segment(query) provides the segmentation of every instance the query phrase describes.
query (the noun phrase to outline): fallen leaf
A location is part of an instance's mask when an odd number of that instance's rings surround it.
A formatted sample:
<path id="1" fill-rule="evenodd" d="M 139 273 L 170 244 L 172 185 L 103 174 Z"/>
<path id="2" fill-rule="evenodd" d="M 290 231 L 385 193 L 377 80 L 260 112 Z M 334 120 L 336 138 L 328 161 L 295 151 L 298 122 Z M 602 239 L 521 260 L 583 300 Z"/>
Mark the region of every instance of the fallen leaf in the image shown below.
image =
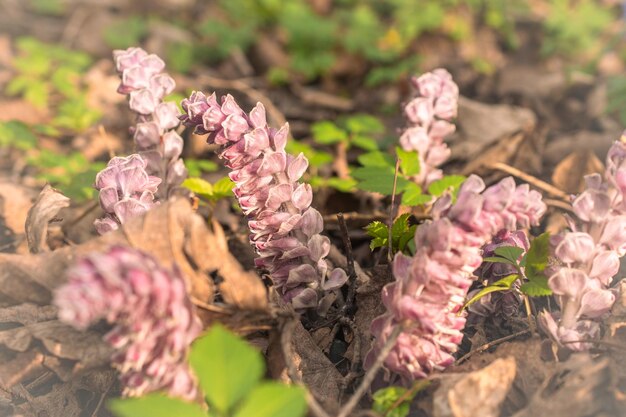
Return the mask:
<path id="1" fill-rule="evenodd" d="M 434 417 L 498 417 L 501 413 L 500 407 L 510 389 L 516 374 L 516 361 L 512 356 L 502 359 L 497 359 L 483 369 L 465 374 L 444 376 L 441 385 L 434 394 Z"/>
<path id="2" fill-rule="evenodd" d="M 556 166 L 552 175 L 552 181 L 555 186 L 568 193 L 577 194 L 585 190 L 585 176 L 593 173 L 600 173 L 604 172 L 604 165 L 592 151 L 588 150 L 578 150 L 571 153 Z"/>
<path id="3" fill-rule="evenodd" d="M 48 224 L 58 213 L 61 208 L 68 207 L 70 203 L 70 199 L 65 196 L 60 192 L 54 189 L 48 184 L 47 184 L 36 199 L 35 203 L 28 212 L 25 227 L 26 236 L 30 252 L 37 253 L 49 250 L 46 242 L 47 238 Z"/>

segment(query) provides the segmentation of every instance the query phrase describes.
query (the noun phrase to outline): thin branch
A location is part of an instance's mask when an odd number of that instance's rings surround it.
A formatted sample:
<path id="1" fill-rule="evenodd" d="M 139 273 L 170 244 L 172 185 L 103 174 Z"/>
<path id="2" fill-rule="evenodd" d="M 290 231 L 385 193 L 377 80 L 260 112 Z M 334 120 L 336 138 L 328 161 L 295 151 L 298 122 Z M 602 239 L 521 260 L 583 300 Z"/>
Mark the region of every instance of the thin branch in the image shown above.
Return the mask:
<path id="1" fill-rule="evenodd" d="M 530 329 L 526 329 L 515 333 L 487 343 L 483 345 L 476 349 L 469 352 L 465 355 L 460 358 L 456 361 L 455 366 L 460 364 L 468 359 L 476 353 L 480 353 L 485 351 L 499 344 L 526 334 L 530 333 L 531 331 Z"/>
<path id="2" fill-rule="evenodd" d="M 501 162 L 497 162 L 489 165 L 488 167 L 495 170 L 499 170 L 519 178 L 536 187 L 550 194 L 567 202 L 569 202 L 570 199 L 568 194 L 553 185 L 539 179 L 516 168 Z"/>
<path id="3" fill-rule="evenodd" d="M 336 417 L 347 417 L 354 409 L 358 404 L 360 400 L 367 391 L 379 371 L 383 365 L 388 355 L 393 348 L 399 336 L 404 329 L 405 328 L 401 325 L 396 326 L 378 355 L 372 367 L 368 370 L 356 391 L 354 393 L 345 405 L 340 410 Z"/>
<path id="4" fill-rule="evenodd" d="M 357 283 L 357 276 L 351 241 L 349 235 L 348 229 L 344 218 L 343 213 L 337 213 L 337 219 L 340 227 L 341 235 L 346 252 L 347 268 L 349 283 L 349 285 L 343 312 L 350 314 L 353 309 Z"/>
<path id="5" fill-rule="evenodd" d="M 401 159 L 397 158 L 396 162 L 393 187 L 391 198 L 391 202 L 389 212 L 388 238 L 388 255 L 387 253 L 388 264 L 391 265 L 393 256 L 392 233 L 393 220 L 394 216 L 394 211 L 395 197 L 397 189 L 397 183 L 398 175 Z"/>

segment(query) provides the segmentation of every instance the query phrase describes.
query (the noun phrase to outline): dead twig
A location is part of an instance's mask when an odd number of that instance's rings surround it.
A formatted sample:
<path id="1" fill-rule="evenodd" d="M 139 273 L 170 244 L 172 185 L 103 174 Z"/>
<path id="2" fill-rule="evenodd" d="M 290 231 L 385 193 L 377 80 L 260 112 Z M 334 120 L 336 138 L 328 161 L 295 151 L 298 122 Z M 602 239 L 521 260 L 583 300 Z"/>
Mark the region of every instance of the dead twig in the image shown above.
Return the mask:
<path id="1" fill-rule="evenodd" d="M 501 162 L 497 162 L 492 164 L 488 165 L 489 168 L 502 171 L 521 179 L 537 188 L 565 201 L 569 203 L 569 195 L 553 185 L 539 179 L 516 168 Z"/>
<path id="2" fill-rule="evenodd" d="M 338 213 L 337 218 L 340 228 L 342 240 L 346 251 L 347 267 L 349 285 L 345 305 L 344 303 L 343 313 L 351 314 L 354 306 L 354 301 L 356 293 L 357 279 L 357 274 L 355 268 L 355 263 L 352 248 L 352 246 L 346 222 L 342 213 Z"/>
<path id="3" fill-rule="evenodd" d="M 459 365 L 468 359 L 476 353 L 480 353 L 485 351 L 499 344 L 516 338 L 522 336 L 531 332 L 531 329 L 526 329 L 515 333 L 487 343 L 483 345 L 476 349 L 469 352 L 460 358 L 456 361 L 455 365 Z"/>
<path id="4" fill-rule="evenodd" d="M 398 175 L 401 159 L 397 158 L 395 167 L 394 180 L 391 198 L 391 202 L 389 210 L 388 239 L 388 252 L 387 257 L 388 263 L 391 267 L 393 254 L 392 235 L 392 229 L 394 217 L 394 213 L 395 197 L 397 189 L 397 181 Z"/>
<path id="5" fill-rule="evenodd" d="M 354 409 L 358 404 L 360 400 L 369 388 L 388 355 L 393 348 L 399 336 L 405 327 L 399 324 L 393 331 L 389 337 L 381 350 L 372 366 L 365 375 L 359 386 L 344 406 L 340 410 L 336 417 L 347 417 Z"/>

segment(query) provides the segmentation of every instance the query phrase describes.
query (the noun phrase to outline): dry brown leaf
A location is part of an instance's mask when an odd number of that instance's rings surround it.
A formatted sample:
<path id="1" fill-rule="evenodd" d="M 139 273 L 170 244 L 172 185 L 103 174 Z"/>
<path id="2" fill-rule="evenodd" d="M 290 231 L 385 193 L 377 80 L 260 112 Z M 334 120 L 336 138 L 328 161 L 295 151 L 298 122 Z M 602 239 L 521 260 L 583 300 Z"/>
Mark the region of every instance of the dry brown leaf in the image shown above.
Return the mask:
<path id="1" fill-rule="evenodd" d="M 516 363 L 513 357 L 502 359 L 497 359 L 483 369 L 466 374 L 445 376 L 434 396 L 434 417 L 499 417 L 501 405 L 510 389 L 516 374 Z"/>
<path id="2" fill-rule="evenodd" d="M 591 150 L 578 150 L 571 153 L 556 166 L 552 176 L 552 181 L 555 186 L 568 193 L 575 194 L 582 192 L 585 188 L 584 176 L 594 173 L 602 173 L 604 170 L 604 165 Z"/>
<path id="3" fill-rule="evenodd" d="M 28 210 L 29 210 L 36 195 L 31 189 L 8 182 L 0 182 L 0 214 L 5 220 L 5 224 L 16 234 L 23 234 Z"/>
<path id="4" fill-rule="evenodd" d="M 554 417 L 618 416 L 624 416 L 624 404 L 620 404 L 616 395 L 613 372 L 608 359 L 594 361 L 588 353 L 579 353 L 570 357 L 566 362 L 557 365 L 555 372 L 545 380 L 542 386 L 535 394 L 527 406 L 515 414 L 514 417 L 534 417 L 540 415 Z"/>
<path id="5" fill-rule="evenodd" d="M 520 132 L 527 135 L 534 131 L 536 124 L 536 115 L 530 110 L 525 108 L 507 105 L 499 105 L 487 104 L 461 97 L 459 103 L 459 114 L 457 122 L 459 134 L 451 138 L 452 157 L 456 159 L 470 160 L 484 153 L 487 148 L 493 149 L 496 142 L 508 141 L 512 137 L 516 137 Z"/>
<path id="6" fill-rule="evenodd" d="M 70 199 L 65 196 L 60 192 L 54 189 L 48 184 L 47 184 L 36 199 L 35 203 L 28 212 L 25 227 L 27 242 L 31 253 L 37 253 L 49 250 L 48 246 L 46 242 L 49 222 L 58 214 L 59 210 L 70 205 Z"/>

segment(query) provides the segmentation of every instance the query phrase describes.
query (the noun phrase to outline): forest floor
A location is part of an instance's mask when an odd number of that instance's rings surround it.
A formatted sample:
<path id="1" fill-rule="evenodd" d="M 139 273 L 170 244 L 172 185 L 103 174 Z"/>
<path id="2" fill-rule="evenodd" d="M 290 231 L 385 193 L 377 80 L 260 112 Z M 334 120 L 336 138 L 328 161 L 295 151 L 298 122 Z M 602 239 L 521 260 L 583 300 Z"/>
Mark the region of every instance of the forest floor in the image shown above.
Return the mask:
<path id="1" fill-rule="evenodd" d="M 17 147 L 0 141 L 0 252 L 14 256 L 0 259 L 0 332 L 0 416 L 108 416 L 103 400 L 120 392 L 113 373 L 106 366 L 107 348 L 99 343 L 98 328 L 85 335 L 67 329 L 57 321 L 50 303 L 51 289 L 61 284 L 65 268 L 75 256 L 111 244 L 128 242 L 179 261 L 194 270 L 194 257 L 207 247 L 201 245 L 183 250 L 180 235 L 206 237 L 189 218 L 188 205 L 163 206 L 129 239 L 129 233 L 98 239 L 91 223 L 102 214 L 94 198 L 84 194 L 95 172 L 112 154 L 125 155 L 133 150 L 128 128 L 133 122 L 125 97 L 116 93 L 119 80 L 111 60 L 111 48 L 99 34 L 121 15 L 131 12 L 141 16 L 147 11 L 137 4 L 131 11 L 120 1 L 82 2 L 55 16 L 37 13 L 15 0 L 4 0 L 0 6 L 0 122 L 19 121 L 28 126 L 50 125 L 62 111 L 35 105 L 26 97 L 2 93 L 16 76 L 17 40 L 27 35 L 49 43 L 86 52 L 92 60 L 80 77 L 87 104 L 101 116 L 87 128 L 61 127 L 62 135 L 35 131 L 36 146 Z M 541 55 L 542 37 L 537 20 L 520 18 L 515 27 L 519 48 L 504 48 L 498 35 L 486 30 L 470 45 L 435 34 L 422 35 L 418 47 L 424 69 L 443 67 L 451 72 L 461 91 L 456 131 L 448 142 L 453 155 L 443 168 L 447 174 L 479 174 L 489 185 L 509 174 L 542 192 L 549 209 L 537 232 L 557 232 L 567 227 L 563 213 L 569 206 L 569 196 L 584 190 L 584 175 L 604 171 L 604 159 L 611 144 L 620 137 L 624 128 L 617 111 L 611 109 L 611 78 L 624 72 L 624 63 L 610 51 L 599 56 L 595 72 L 583 72 L 566 59 Z M 515 321 L 475 320 L 468 327 L 455 364 L 436 376 L 414 398 L 409 416 L 603 416 L 626 415 L 626 293 L 620 293 L 603 339 L 589 352 L 573 354 L 557 350 L 521 311 Z M 362 375 L 354 364 L 369 348 L 369 323 L 383 311 L 379 291 L 391 278 L 384 250 L 372 253 L 364 227 L 373 220 L 388 221 L 390 198 L 364 191 L 343 192 L 332 188 L 319 188 L 312 203 L 322 214 L 334 247 L 330 259 L 345 265 L 345 236 L 336 215 L 343 212 L 354 257 L 367 281 L 358 288 L 352 328 L 339 320 L 329 323 L 303 320 L 304 325 L 249 312 L 258 287 L 230 283 L 237 309 L 202 310 L 204 324 L 219 320 L 244 335 L 266 354 L 270 376 L 285 379 L 280 337 L 281 331 L 292 337 L 305 383 L 330 411 L 349 396 Z M 310 124 L 354 113 L 369 113 L 382 119 L 391 142 L 404 123 L 400 107 L 411 95 L 408 79 L 366 88 L 358 64 L 343 61 L 333 72 L 311 83 L 296 79 L 278 86 L 268 82 L 261 69 L 278 65 L 285 58 L 270 36 L 246 54 L 236 54 L 216 65 L 199 64 L 184 73 L 172 71 L 181 96 L 192 90 L 233 94 L 246 109 L 261 100 L 269 110 L 270 124 L 277 126 L 287 120 L 297 141 L 317 147 L 311 136 Z M 229 200 L 220 200 L 211 213 L 223 229 L 232 255 L 246 270 L 253 270 L 254 250 L 248 245 L 246 224 Z M 44 221 L 26 217 L 46 180 L 71 189 L 74 176 L 79 181 L 72 204 Z M 193 42 L 185 32 L 166 25 L 151 30 L 141 43 L 145 49 L 160 55 L 171 37 Z M 219 162 L 203 138 L 185 132 L 185 160 Z M 467 49 L 483 48 L 494 69 L 483 74 L 467 62 Z M 354 148 L 336 157 L 344 159 L 320 170 L 337 174 L 337 167 L 354 164 L 360 151 Z M 170 0 L 162 4 L 189 19 L 194 10 L 190 3 Z M 37 254 L 30 254 L 27 234 L 38 231 Z M 226 175 L 224 170 L 207 170 L 201 174 L 212 182 Z M 198 212 L 206 217 L 209 209 L 201 207 Z"/>

